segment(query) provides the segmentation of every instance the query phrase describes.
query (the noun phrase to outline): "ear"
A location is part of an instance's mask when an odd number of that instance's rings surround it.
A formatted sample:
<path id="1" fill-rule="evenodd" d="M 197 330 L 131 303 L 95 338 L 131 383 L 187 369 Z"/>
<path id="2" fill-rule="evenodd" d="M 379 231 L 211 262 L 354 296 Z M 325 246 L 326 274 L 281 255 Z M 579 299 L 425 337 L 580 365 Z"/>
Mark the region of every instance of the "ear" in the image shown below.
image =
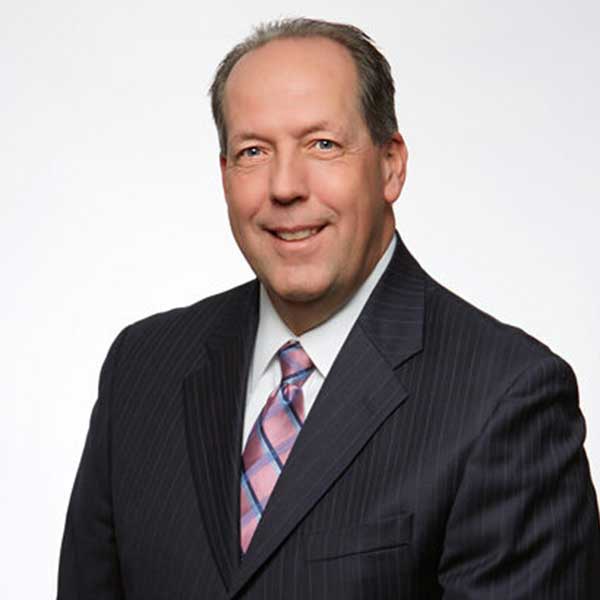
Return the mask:
<path id="1" fill-rule="evenodd" d="M 227 162 L 227 157 L 221 153 L 219 156 L 219 160 L 221 176 L 222 187 L 225 194 L 226 196 L 226 179 L 225 174 L 226 176 Z"/>
<path id="2" fill-rule="evenodd" d="M 399 196 L 401 192 L 405 181 L 408 156 L 407 148 L 403 138 L 399 132 L 395 132 L 390 139 L 382 148 L 383 173 L 384 177 L 384 198 L 387 203 L 391 205 Z"/>

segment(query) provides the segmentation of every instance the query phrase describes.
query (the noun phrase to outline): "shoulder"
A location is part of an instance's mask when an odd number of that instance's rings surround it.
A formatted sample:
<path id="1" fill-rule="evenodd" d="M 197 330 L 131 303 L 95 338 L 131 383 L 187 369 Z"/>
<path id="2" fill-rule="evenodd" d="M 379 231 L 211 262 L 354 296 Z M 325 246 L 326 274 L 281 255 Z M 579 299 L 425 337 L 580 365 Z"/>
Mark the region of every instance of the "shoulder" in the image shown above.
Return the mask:
<path id="1" fill-rule="evenodd" d="M 519 326 L 501 321 L 427 276 L 425 299 L 424 350 L 436 358 L 443 372 L 460 371 L 475 387 L 494 383 L 498 390 L 508 388 L 524 374 L 532 370 L 550 368 L 555 371 L 560 371 L 564 376 L 574 379 L 570 365 L 546 344 Z"/>
<path id="2" fill-rule="evenodd" d="M 551 352 L 550 347 L 517 325 L 504 322 L 427 276 L 425 297 L 430 319 L 436 319 L 439 326 L 452 328 L 456 332 L 466 330 L 472 330 L 492 343 L 507 343 L 514 342 L 521 344 L 534 354 L 538 353 L 545 354 Z M 440 320 L 441 312 L 446 316 L 441 324 Z"/>
<path id="3" fill-rule="evenodd" d="M 188 361 L 192 366 L 202 349 L 203 344 L 213 331 L 227 317 L 227 313 L 233 311 L 238 307 L 248 303 L 256 289 L 256 281 L 250 281 L 233 288 L 205 298 L 187 306 L 178 307 L 147 316 L 128 325 L 118 335 L 111 348 L 111 354 L 118 354 L 119 363 L 127 362 L 130 368 L 141 362 L 148 366 L 159 362 L 181 360 L 185 361 L 185 355 L 189 357 Z"/>

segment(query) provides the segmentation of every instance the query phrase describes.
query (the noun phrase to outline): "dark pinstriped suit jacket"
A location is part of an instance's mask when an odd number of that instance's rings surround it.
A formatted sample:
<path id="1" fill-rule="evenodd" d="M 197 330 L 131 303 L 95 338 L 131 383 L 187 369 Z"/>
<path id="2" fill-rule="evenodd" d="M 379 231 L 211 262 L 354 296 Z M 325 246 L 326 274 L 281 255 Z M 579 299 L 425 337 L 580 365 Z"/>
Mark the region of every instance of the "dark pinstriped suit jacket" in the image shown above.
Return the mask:
<path id="1" fill-rule="evenodd" d="M 566 362 L 523 331 L 498 322 L 440 286 L 422 270 L 399 239 L 396 252 L 339 354 L 303 427 L 246 555 L 240 560 L 238 523 L 241 440 L 246 381 L 257 324 L 258 283 L 254 281 L 186 308 L 152 316 L 125 329 L 113 344 L 102 370 L 98 397 L 69 506 L 59 568 L 58 599 L 67 600 L 313 599 L 600 599 L 600 534 L 596 498 L 582 444 L 585 433 L 574 374 Z"/>

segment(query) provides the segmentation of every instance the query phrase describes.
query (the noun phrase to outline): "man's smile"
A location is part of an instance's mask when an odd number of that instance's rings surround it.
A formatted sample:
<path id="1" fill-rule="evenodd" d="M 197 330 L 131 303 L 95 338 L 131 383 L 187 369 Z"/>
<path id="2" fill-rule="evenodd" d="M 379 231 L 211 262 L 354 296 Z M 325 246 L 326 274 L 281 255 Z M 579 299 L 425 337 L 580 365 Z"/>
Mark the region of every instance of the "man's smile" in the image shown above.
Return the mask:
<path id="1" fill-rule="evenodd" d="M 301 225 L 293 227 L 282 227 L 268 228 L 267 231 L 277 238 L 286 242 L 296 242 L 305 240 L 313 237 L 320 233 L 325 226 L 326 225 Z"/>

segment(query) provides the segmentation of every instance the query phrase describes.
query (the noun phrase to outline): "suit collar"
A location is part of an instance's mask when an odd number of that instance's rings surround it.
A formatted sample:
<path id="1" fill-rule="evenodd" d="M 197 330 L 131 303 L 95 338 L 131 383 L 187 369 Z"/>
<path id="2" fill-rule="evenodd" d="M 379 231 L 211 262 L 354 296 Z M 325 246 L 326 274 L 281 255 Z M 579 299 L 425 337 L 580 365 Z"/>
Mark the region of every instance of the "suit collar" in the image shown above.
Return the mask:
<path id="1" fill-rule="evenodd" d="M 423 270 L 405 246 L 398 232 L 396 231 L 397 244 L 391 260 L 386 270 L 376 286 L 358 320 L 358 324 L 372 341 L 386 361 L 393 369 L 422 349 L 423 330 L 425 303 L 425 289 L 428 276 Z"/>
<path id="2" fill-rule="evenodd" d="M 220 313 L 211 334 L 205 343 L 203 360 L 199 368 L 190 373 L 183 381 L 183 396 L 186 426 L 186 438 L 191 469 L 200 511 L 207 539 L 226 591 L 239 566 L 239 491 L 242 429 L 247 376 L 258 322 L 258 283 L 254 281 L 224 294 Z"/>

